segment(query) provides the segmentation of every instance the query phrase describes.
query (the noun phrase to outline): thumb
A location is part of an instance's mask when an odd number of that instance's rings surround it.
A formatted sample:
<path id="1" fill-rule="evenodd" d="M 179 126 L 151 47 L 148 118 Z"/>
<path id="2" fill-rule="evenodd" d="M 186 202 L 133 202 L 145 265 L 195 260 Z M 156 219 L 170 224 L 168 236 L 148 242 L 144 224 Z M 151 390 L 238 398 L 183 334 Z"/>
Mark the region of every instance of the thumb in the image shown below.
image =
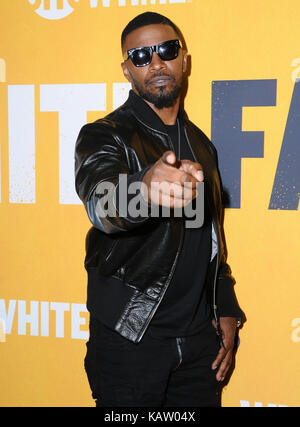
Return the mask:
<path id="1" fill-rule="evenodd" d="M 217 335 L 219 335 L 218 329 L 217 326 L 215 319 L 212 319 L 212 322 L 213 326 L 216 330 Z"/>
<path id="2" fill-rule="evenodd" d="M 169 150 L 169 151 L 164 152 L 162 156 L 161 157 L 162 161 L 166 164 L 173 166 L 175 166 L 177 162 L 177 160 L 176 156 L 174 152 Z"/>

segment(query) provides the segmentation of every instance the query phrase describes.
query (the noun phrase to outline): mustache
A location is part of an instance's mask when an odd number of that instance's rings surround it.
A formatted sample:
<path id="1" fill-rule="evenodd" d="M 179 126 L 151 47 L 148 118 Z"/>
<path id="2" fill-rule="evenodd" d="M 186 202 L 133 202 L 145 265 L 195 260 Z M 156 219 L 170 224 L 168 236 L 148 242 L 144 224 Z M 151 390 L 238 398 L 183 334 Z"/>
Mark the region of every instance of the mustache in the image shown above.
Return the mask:
<path id="1" fill-rule="evenodd" d="M 166 77 L 174 81 L 175 83 L 176 81 L 175 77 L 171 74 L 164 73 L 160 72 L 162 73 L 157 73 L 154 75 L 153 75 L 149 78 L 145 80 L 145 85 L 147 85 L 152 82 L 152 80 L 156 79 L 160 77 Z"/>

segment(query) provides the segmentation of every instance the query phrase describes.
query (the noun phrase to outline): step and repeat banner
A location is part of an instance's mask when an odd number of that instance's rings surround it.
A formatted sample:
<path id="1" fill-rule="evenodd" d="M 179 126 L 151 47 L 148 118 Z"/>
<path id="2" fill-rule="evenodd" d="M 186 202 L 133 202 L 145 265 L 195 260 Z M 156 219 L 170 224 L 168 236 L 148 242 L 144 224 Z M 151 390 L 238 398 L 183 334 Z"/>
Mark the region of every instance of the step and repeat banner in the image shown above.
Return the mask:
<path id="1" fill-rule="evenodd" d="M 185 105 L 189 117 L 210 137 L 218 149 L 221 172 L 227 197 L 225 220 L 229 260 L 236 282 L 235 291 L 247 319 L 239 334 L 240 340 L 233 373 L 223 389 L 223 406 L 244 407 L 294 407 L 300 404 L 300 220 L 299 207 L 300 185 L 300 3 L 296 0 L 254 0 L 248 1 L 225 0 L 0 0 L 0 172 L 1 258 L 0 281 L 0 406 L 94 406 L 83 365 L 88 335 L 88 313 L 86 309 L 86 273 L 84 269 L 85 236 L 90 226 L 86 213 L 74 190 L 74 146 L 80 127 L 109 113 L 126 99 L 129 88 L 121 69 L 120 35 L 126 24 L 137 14 L 150 10 L 166 15 L 178 25 L 184 35 L 191 59 L 191 71 Z"/>

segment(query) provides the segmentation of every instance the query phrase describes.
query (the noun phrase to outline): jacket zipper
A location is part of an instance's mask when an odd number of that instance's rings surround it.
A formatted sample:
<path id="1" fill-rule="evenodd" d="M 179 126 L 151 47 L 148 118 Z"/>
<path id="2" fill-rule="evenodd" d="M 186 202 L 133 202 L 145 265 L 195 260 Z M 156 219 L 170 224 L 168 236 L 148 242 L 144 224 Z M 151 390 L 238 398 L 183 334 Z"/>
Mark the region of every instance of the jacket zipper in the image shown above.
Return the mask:
<path id="1" fill-rule="evenodd" d="M 169 286 L 171 279 L 172 279 L 179 255 L 183 246 L 184 224 L 182 224 L 181 235 L 180 243 L 169 275 L 164 289 L 163 291 L 160 299 L 154 310 L 153 310 L 151 314 L 148 318 L 145 324 L 137 341 L 138 342 L 141 340 L 147 328 L 158 308 Z"/>
<path id="2" fill-rule="evenodd" d="M 184 128 L 184 132 L 189 146 L 195 161 L 198 163 L 198 160 L 196 158 L 190 143 L 186 130 L 185 126 Z"/>
<path id="3" fill-rule="evenodd" d="M 110 258 L 115 247 L 118 242 L 118 240 L 117 240 L 114 242 L 113 243 L 108 253 L 105 258 L 105 262 L 107 262 Z"/>
<path id="4" fill-rule="evenodd" d="M 182 341 L 181 342 L 181 338 L 176 338 L 176 343 L 178 351 L 179 358 L 179 362 L 175 369 L 177 369 L 180 365 L 182 361 L 182 351 L 180 345 Z"/>
<path id="5" fill-rule="evenodd" d="M 219 322 L 217 314 L 216 295 L 216 287 L 217 275 L 219 263 L 219 259 L 220 247 L 219 238 L 216 225 L 214 220 L 212 221 L 215 232 L 217 239 L 218 250 L 217 254 L 216 271 L 215 269 L 213 288 L 213 312 L 216 323 L 218 329 L 219 331 Z M 195 156 L 188 137 L 186 130 L 184 126 L 184 130 L 187 141 L 195 161 L 198 162 Z M 220 338 L 222 340 L 221 335 Z"/>
<path id="6" fill-rule="evenodd" d="M 217 238 L 218 249 L 217 256 L 216 268 L 214 277 L 213 290 L 213 308 L 214 316 L 218 330 L 219 328 L 219 322 L 217 314 L 216 295 L 216 287 L 217 275 L 219 263 L 219 255 L 220 251 L 219 238 L 216 225 L 214 220 L 212 221 L 215 232 L 215 234 Z"/>
<path id="7" fill-rule="evenodd" d="M 181 234 L 181 238 L 179 247 L 167 281 L 165 288 L 159 301 L 155 308 L 147 320 L 141 332 L 140 336 L 137 341 L 138 342 L 141 340 L 147 328 L 158 308 L 168 287 L 174 272 L 178 257 L 180 252 L 182 248 L 184 229 L 184 225 L 183 225 Z M 218 248 L 216 268 L 215 272 L 213 288 L 213 308 L 214 316 L 217 326 L 217 328 L 219 324 L 217 315 L 216 296 L 216 283 L 217 275 L 219 260 L 219 255 L 220 249 L 219 244 L 219 240 L 216 228 L 214 221 L 213 220 L 213 224 L 217 238 L 218 242 Z M 147 125 L 142 121 L 135 116 L 137 120 L 150 129 L 155 132 L 160 133 L 168 137 L 168 139 L 171 143 L 174 153 L 175 151 L 172 142 L 168 135 L 168 134 L 159 131 Z M 195 161 L 198 162 L 195 156 L 188 137 L 185 126 L 184 130 L 187 141 Z"/>
<path id="8" fill-rule="evenodd" d="M 163 292 L 159 301 L 155 308 L 152 312 L 150 316 L 148 318 L 145 324 L 137 341 L 138 343 L 141 340 L 147 328 L 158 308 L 168 288 L 174 272 L 177 262 L 177 260 L 183 244 L 184 226 L 184 224 L 182 224 L 181 235 L 180 243 L 169 275 Z M 158 131 L 147 125 L 135 116 L 138 121 L 139 121 L 145 126 L 152 130 L 152 131 L 160 133 L 166 136 L 171 144 L 170 144 L 173 149 L 174 153 L 175 152 L 174 147 L 170 138 L 167 133 L 165 133 Z"/>

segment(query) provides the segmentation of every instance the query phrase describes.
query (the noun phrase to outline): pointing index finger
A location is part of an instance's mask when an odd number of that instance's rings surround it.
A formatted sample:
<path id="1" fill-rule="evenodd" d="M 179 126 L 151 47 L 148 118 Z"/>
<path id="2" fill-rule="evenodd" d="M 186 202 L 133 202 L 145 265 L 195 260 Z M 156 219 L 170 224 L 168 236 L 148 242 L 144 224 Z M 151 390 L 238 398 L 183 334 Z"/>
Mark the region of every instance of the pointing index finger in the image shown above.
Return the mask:
<path id="1" fill-rule="evenodd" d="M 181 165 L 180 169 L 193 176 L 198 181 L 203 181 L 204 179 L 204 174 L 201 165 L 198 163 L 192 162 L 187 160 L 183 160 L 181 164 Z"/>

